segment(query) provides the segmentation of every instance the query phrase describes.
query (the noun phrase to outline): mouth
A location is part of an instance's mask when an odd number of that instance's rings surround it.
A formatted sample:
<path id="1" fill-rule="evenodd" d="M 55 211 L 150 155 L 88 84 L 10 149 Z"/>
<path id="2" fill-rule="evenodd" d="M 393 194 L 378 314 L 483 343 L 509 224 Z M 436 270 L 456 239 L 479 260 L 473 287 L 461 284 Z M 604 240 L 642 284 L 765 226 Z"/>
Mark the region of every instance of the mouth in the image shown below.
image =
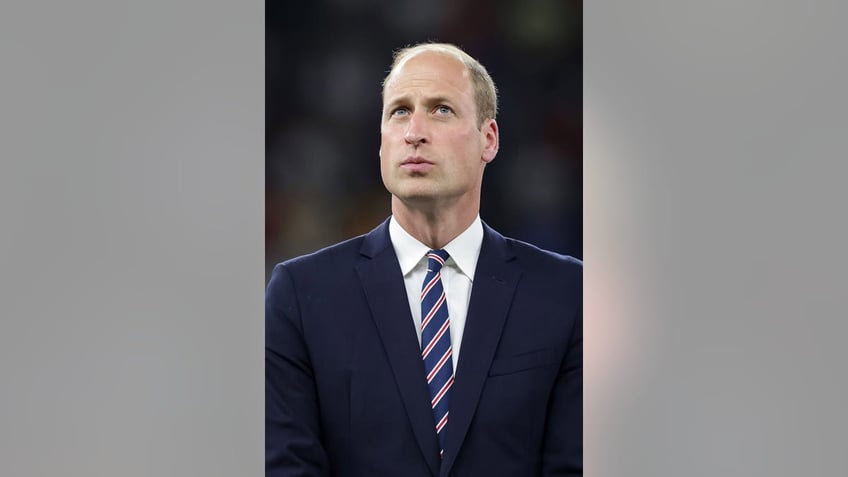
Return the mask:
<path id="1" fill-rule="evenodd" d="M 414 165 L 423 164 L 432 165 L 434 164 L 430 161 L 420 157 L 412 157 L 405 159 L 401 164 L 401 166 L 410 165 Z"/>
<path id="2" fill-rule="evenodd" d="M 400 167 L 401 169 L 413 174 L 420 174 L 428 172 L 433 166 L 434 168 L 434 163 L 430 161 L 420 157 L 410 157 L 401 162 Z"/>

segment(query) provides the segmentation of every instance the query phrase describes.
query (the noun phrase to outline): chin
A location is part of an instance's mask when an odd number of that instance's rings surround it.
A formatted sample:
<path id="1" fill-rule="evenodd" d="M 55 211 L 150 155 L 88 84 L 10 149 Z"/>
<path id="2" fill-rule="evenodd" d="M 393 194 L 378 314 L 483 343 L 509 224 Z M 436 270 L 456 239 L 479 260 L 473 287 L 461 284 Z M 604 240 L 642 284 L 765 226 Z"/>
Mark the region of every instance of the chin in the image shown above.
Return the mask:
<path id="1" fill-rule="evenodd" d="M 422 187 L 397 187 L 390 191 L 395 197 L 404 203 L 412 205 L 423 205 L 434 202 L 439 197 L 438 193 L 430 188 Z"/>
<path id="2" fill-rule="evenodd" d="M 403 180 L 397 181 L 390 187 L 386 187 L 392 194 L 404 200 L 426 200 L 434 197 L 438 195 L 438 190 L 431 181 L 424 180 L 424 178 L 404 178 Z"/>
<path id="3" fill-rule="evenodd" d="M 416 191 L 403 191 L 393 195 L 395 195 L 403 201 L 406 202 L 419 203 L 423 203 L 433 201 L 436 197 L 436 195 L 430 192 L 426 191 L 414 190 Z"/>

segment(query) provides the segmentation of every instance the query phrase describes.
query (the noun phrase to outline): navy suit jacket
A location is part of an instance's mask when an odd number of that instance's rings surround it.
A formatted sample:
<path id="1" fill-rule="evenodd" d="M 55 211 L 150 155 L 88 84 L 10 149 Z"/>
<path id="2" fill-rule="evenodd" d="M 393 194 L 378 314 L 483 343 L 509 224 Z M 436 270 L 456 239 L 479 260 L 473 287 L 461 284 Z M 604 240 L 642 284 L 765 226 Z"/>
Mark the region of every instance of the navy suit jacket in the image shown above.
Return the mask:
<path id="1" fill-rule="evenodd" d="M 582 475 L 582 262 L 504 237 L 484 224 L 484 236 L 471 293 L 462 346 L 451 394 L 444 455 L 441 459 L 422 360 L 400 266 L 391 245 L 387 221 L 368 234 L 275 266 L 266 293 L 266 476 L 450 477 Z"/>

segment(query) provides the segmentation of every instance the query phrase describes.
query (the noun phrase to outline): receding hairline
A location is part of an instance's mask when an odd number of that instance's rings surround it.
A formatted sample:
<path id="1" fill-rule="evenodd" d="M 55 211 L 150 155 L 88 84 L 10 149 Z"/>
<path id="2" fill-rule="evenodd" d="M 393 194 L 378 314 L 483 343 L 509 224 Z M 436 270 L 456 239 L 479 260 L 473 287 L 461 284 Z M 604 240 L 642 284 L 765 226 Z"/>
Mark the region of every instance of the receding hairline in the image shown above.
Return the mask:
<path id="1" fill-rule="evenodd" d="M 477 61 L 456 47 L 444 44 L 420 44 L 413 46 L 400 49 L 395 52 L 390 70 L 382 82 L 383 94 L 387 84 L 394 75 L 394 73 L 410 60 L 419 55 L 425 53 L 433 53 L 451 57 L 460 62 L 465 70 L 465 74 L 470 77 L 471 73 L 471 69 L 468 64 L 471 61 Z"/>
<path id="2" fill-rule="evenodd" d="M 409 46 L 396 50 L 393 55 L 393 60 L 389 71 L 383 80 L 381 95 L 385 103 L 386 86 L 392 79 L 396 71 L 411 59 L 423 53 L 432 53 L 444 55 L 455 59 L 461 63 L 464 69 L 464 74 L 470 82 L 475 99 L 479 127 L 485 119 L 495 119 L 497 115 L 497 88 L 487 70 L 479 61 L 455 45 L 447 43 L 422 43 L 415 45 Z"/>

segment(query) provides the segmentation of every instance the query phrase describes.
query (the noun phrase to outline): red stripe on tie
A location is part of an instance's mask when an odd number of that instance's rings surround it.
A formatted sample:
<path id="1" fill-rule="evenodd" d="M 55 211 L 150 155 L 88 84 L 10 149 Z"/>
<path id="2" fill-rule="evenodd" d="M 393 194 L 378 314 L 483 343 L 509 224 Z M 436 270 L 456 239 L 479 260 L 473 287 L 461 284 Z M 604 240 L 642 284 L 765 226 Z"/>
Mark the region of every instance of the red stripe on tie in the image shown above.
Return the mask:
<path id="1" fill-rule="evenodd" d="M 440 432 L 447 422 L 448 420 L 448 416 L 449 412 L 446 412 L 446 413 L 436 426 L 436 429 L 437 433 Z"/>
<path id="2" fill-rule="evenodd" d="M 444 395 L 450 388 L 454 380 L 452 375 L 439 392 L 433 399 L 431 402 L 432 406 L 430 407 L 436 407 L 436 406 Z"/>
<path id="3" fill-rule="evenodd" d="M 424 319 L 421 326 L 422 332 L 427 325 L 431 320 L 446 298 L 444 291 L 443 291 L 440 297 L 436 303 Z"/>
<path id="4" fill-rule="evenodd" d="M 440 272 L 435 275 L 429 283 L 424 288 L 421 293 L 421 299 L 423 300 L 426 295 L 433 287 L 440 278 Z"/>
<path id="5" fill-rule="evenodd" d="M 427 379 L 428 385 L 432 380 L 436 376 L 448 359 L 450 359 L 452 352 L 452 347 L 449 347 L 429 375 L 428 375 Z"/>
<path id="6" fill-rule="evenodd" d="M 422 356 L 425 360 L 430 352 L 447 330 L 449 326 L 450 321 L 448 318 L 442 326 L 438 331 L 424 351 L 422 352 Z"/>
<path id="7" fill-rule="evenodd" d="M 428 257 L 437 261 L 442 265 L 446 264 L 445 263 L 445 261 L 438 255 L 434 253 L 430 253 L 429 252 Z"/>

